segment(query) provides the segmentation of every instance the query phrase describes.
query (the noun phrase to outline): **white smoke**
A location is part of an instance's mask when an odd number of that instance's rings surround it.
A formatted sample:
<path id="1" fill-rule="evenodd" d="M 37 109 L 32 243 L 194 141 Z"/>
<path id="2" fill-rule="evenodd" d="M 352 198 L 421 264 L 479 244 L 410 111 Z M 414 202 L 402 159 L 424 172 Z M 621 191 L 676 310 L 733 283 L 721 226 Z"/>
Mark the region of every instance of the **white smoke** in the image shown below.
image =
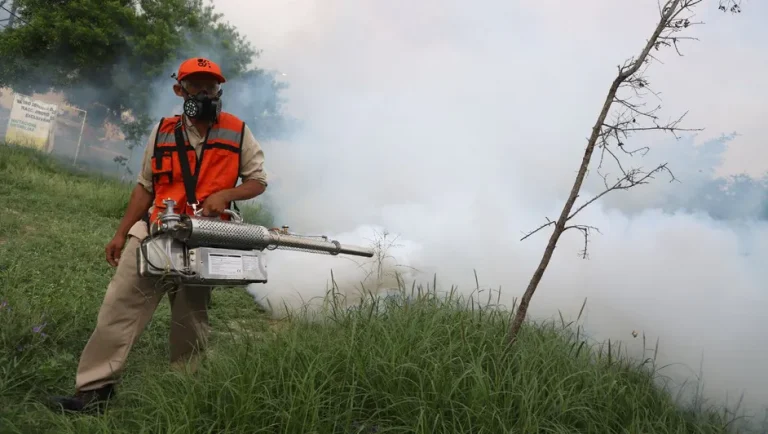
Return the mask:
<path id="1" fill-rule="evenodd" d="M 303 234 L 325 234 L 347 243 L 364 244 L 378 226 L 398 235 L 402 247 L 390 251 L 400 264 L 420 271 L 409 276 L 430 283 L 434 272 L 442 290 L 456 284 L 465 295 L 475 289 L 475 269 L 482 287 L 502 288 L 502 304 L 522 294 L 542 254 L 549 231 L 519 242 L 521 235 L 558 214 L 576 172 L 586 140 L 618 64 L 638 52 L 655 25 L 657 2 L 539 1 L 524 5 L 500 0 L 466 3 L 427 0 L 420 2 L 326 1 L 300 0 L 283 5 L 263 0 L 220 0 L 216 8 L 264 50 L 263 63 L 287 73 L 289 109 L 307 125 L 291 142 L 264 142 L 266 162 L 272 180 L 267 197 L 275 204 L 277 222 Z M 768 354 L 764 342 L 768 245 L 768 224 L 756 220 L 718 221 L 702 213 L 661 212 L 676 206 L 658 199 L 670 188 L 683 195 L 698 184 L 695 172 L 666 145 L 671 139 L 660 134 L 636 138 L 635 143 L 653 148 L 641 164 L 648 168 L 670 157 L 681 184 L 670 184 L 661 176 L 650 185 L 618 193 L 584 210 L 578 222 L 599 227 L 603 235 L 592 235 L 589 261 L 578 257 L 583 241 L 578 232 L 569 232 L 562 240 L 532 303 L 531 315 L 548 317 L 560 310 L 572 317 L 588 297 L 586 327 L 595 339 L 619 339 L 641 352 L 633 331 L 644 332 L 651 343 L 660 338 L 659 365 L 677 363 L 697 373 L 702 359 L 707 396 L 719 401 L 746 393 L 746 407 L 757 410 L 768 403 Z M 768 55 L 758 40 L 766 40 L 759 17 L 768 14 L 768 4 L 752 2 L 739 17 L 718 13 L 715 1 L 701 6 L 698 18 L 708 24 L 690 31 L 702 41 L 683 44 L 684 58 L 668 49 L 650 71 L 651 84 L 664 96 L 664 116 L 675 116 L 690 108 L 688 126 L 708 128 L 696 136 L 696 143 L 738 130 L 740 136 L 729 143 L 721 167 L 703 166 L 703 171 L 763 173 L 767 160 L 760 126 L 767 113 L 768 86 L 756 79 L 768 72 Z M 349 288 L 365 278 L 363 271 L 348 259 L 279 251 L 269 253 L 270 283 L 249 288 L 259 301 L 298 307 L 298 300 L 324 296 L 332 270 L 339 287 Z M 601 183 L 598 177 L 589 181 L 581 198 L 597 193 Z M 680 382 L 692 371 L 678 370 Z"/>

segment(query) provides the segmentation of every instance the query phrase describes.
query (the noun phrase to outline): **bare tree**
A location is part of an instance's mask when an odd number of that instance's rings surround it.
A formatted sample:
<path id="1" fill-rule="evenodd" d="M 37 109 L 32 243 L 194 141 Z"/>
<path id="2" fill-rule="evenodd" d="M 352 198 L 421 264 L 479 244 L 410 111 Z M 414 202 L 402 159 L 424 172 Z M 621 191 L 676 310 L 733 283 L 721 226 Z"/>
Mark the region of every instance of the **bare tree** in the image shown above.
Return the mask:
<path id="1" fill-rule="evenodd" d="M 665 163 L 647 171 L 637 168 L 627 168 L 620 157 L 624 157 L 647 153 L 650 148 L 644 147 L 632 150 L 626 149 L 625 140 L 635 132 L 657 131 L 668 132 L 676 136 L 680 132 L 697 130 L 681 128 L 680 124 L 684 116 L 661 123 L 657 114 L 660 106 L 650 109 L 637 100 L 649 92 L 658 97 L 650 88 L 644 73 L 653 60 L 657 60 L 652 54 L 668 47 L 674 48 L 681 57 L 679 46 L 682 42 L 696 38 L 681 36 L 682 32 L 699 23 L 692 21 L 693 9 L 705 0 L 665 0 L 659 7 L 660 20 L 637 58 L 631 58 L 618 68 L 618 73 L 611 85 L 599 115 L 592 129 L 579 170 L 568 198 L 557 221 L 551 220 L 524 236 L 523 240 L 547 227 L 554 227 L 541 260 L 528 285 L 509 327 L 508 339 L 510 344 L 514 343 L 524 320 L 532 297 L 544 274 L 562 234 L 571 228 L 580 231 L 584 239 L 584 249 L 580 254 L 586 259 L 590 234 L 596 227 L 571 223 L 572 219 L 586 207 L 612 191 L 627 190 L 646 183 L 662 172 L 670 176 L 670 182 L 676 179 Z M 597 172 L 603 178 L 605 189 L 573 210 L 596 147 L 600 156 Z M 735 13 L 741 12 L 739 0 L 720 0 L 719 10 Z M 618 168 L 618 174 L 612 181 L 602 171 L 605 160 L 612 161 Z M 609 121 L 609 114 L 615 105 L 616 109 Z"/>

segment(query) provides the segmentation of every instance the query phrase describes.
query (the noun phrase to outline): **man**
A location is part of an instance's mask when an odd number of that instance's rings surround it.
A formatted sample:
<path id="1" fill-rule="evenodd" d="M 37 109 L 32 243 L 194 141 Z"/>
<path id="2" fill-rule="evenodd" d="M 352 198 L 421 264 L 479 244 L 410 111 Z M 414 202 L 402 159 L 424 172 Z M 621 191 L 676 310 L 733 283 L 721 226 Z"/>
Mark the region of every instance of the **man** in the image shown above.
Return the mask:
<path id="1" fill-rule="evenodd" d="M 77 371 L 74 397 L 53 397 L 53 405 L 72 411 L 82 411 L 94 404 L 98 410 L 115 393 L 115 385 L 124 367 L 128 353 L 143 331 L 163 296 L 167 291 L 171 305 L 170 356 L 172 367 L 182 367 L 190 363 L 193 369 L 198 354 L 204 348 L 209 326 L 206 307 L 211 288 L 184 288 L 157 278 L 142 278 L 138 276 L 136 251 L 141 241 L 148 236 L 148 222 L 154 221 L 165 206 L 163 200 L 169 198 L 175 199 L 177 212 L 189 214 L 201 209 L 203 215 L 225 219 L 230 216 L 221 213 L 235 201 L 253 198 L 263 193 L 267 185 L 263 151 L 245 123 L 233 115 L 220 110 L 221 84 L 226 82 L 218 65 L 208 59 L 194 58 L 182 62 L 175 77 L 174 92 L 184 100 L 184 114 L 162 119 L 150 134 L 138 183 L 132 193 L 125 213 L 112 240 L 106 246 L 106 259 L 117 271 L 109 284 L 98 315 L 96 327 L 82 353 Z M 242 179 L 243 183 L 235 188 L 238 178 Z M 183 157 L 179 149 L 187 151 Z"/>

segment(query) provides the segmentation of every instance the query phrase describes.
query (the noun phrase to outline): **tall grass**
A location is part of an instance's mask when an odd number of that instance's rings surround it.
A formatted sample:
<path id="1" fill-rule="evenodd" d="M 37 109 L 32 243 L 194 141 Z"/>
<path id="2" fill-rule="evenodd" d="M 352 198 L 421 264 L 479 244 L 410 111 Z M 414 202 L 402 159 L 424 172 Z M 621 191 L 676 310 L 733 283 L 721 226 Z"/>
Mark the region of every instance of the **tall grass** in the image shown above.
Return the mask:
<path id="1" fill-rule="evenodd" d="M 94 325 L 99 304 L 113 271 L 104 261 L 103 246 L 112 235 L 131 188 L 105 178 L 93 178 L 67 171 L 37 154 L 0 145 L 0 433 L 14 433 L 560 433 L 724 433 L 728 418 L 714 408 L 682 409 L 655 381 L 655 364 L 629 361 L 614 344 L 595 346 L 587 342 L 576 322 L 527 323 L 514 350 L 504 351 L 509 312 L 494 308 L 481 308 L 454 294 L 438 294 L 433 286 L 401 285 L 399 293 L 386 297 L 371 295 L 350 308 L 333 287 L 328 294 L 321 322 L 301 311 L 283 321 L 271 321 L 242 289 L 217 290 L 211 315 L 214 331 L 210 350 L 199 371 L 191 375 L 174 372 L 167 367 L 168 306 L 163 303 L 132 353 L 117 398 L 103 416 L 60 415 L 45 408 L 41 401 L 49 393 L 71 393 L 78 356 Z"/>

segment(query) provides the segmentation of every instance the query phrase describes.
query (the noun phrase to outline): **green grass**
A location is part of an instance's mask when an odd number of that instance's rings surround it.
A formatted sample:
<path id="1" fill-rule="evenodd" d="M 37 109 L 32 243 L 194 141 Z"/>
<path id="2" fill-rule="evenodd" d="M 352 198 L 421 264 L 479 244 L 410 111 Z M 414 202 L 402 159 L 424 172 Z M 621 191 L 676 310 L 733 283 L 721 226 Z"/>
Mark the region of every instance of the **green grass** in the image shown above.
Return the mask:
<path id="1" fill-rule="evenodd" d="M 669 395 L 655 385 L 652 373 L 616 355 L 615 350 L 597 352 L 583 342 L 578 329 L 553 323 L 526 326 L 514 351 L 503 352 L 508 313 L 466 308 L 458 299 L 439 299 L 431 289 L 409 288 L 414 299 L 366 300 L 359 309 L 331 310 L 329 321 L 309 322 L 298 316 L 282 322 L 270 321 L 244 290 L 228 289 L 215 291 L 211 322 L 215 332 L 209 356 L 194 376 L 172 372 L 167 365 L 168 304 L 163 302 L 130 356 L 117 399 L 104 416 L 78 416 L 54 414 L 40 402 L 49 393 L 71 393 L 79 354 L 95 323 L 97 311 L 113 269 L 104 261 L 103 246 L 111 237 L 129 196 L 131 186 L 66 170 L 51 159 L 33 152 L 0 145 L 0 303 L 0 409 L 0 433 L 385 433 L 713 433 L 724 432 L 724 419 L 715 410 L 686 411 L 677 406 Z M 246 210 L 252 222 L 270 218 L 264 210 Z M 41 333 L 33 328 L 44 323 Z"/>

